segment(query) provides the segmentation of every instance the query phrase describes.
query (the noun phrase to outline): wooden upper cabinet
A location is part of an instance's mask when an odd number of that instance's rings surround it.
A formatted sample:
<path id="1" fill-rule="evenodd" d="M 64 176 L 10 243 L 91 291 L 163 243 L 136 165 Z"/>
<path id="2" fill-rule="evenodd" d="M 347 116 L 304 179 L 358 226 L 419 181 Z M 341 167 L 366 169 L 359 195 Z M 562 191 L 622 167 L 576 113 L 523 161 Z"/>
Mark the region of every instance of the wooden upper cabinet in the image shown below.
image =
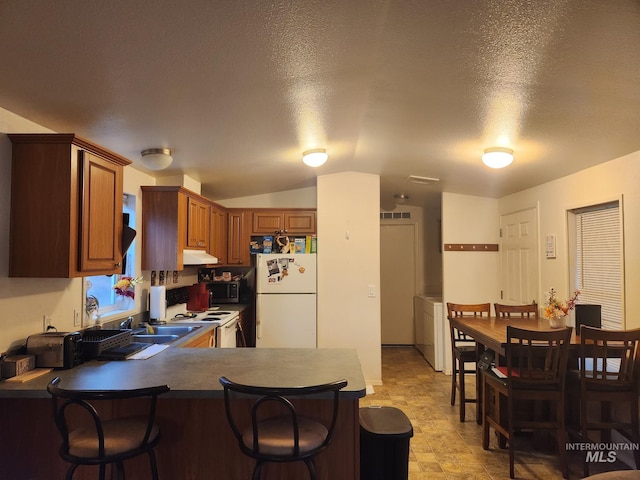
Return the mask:
<path id="1" fill-rule="evenodd" d="M 210 229 L 208 253 L 218 258 L 219 264 L 227 264 L 227 245 L 228 241 L 227 234 L 227 214 L 225 208 L 213 203 L 212 204 L 210 210 Z"/>
<path id="2" fill-rule="evenodd" d="M 284 221 L 285 229 L 288 234 L 316 234 L 316 211 L 284 211 Z"/>
<path id="3" fill-rule="evenodd" d="M 273 234 L 277 231 L 284 231 L 288 234 L 316 234 L 316 210 L 252 210 L 252 235 L 266 235 Z"/>
<path id="4" fill-rule="evenodd" d="M 180 186 L 142 186 L 142 270 L 180 270 L 184 269 L 183 252 L 185 248 L 207 250 L 209 243 L 210 202 L 205 198 Z"/>
<path id="5" fill-rule="evenodd" d="M 229 209 L 227 213 L 228 223 L 227 265 L 237 265 L 248 266 L 251 264 L 250 249 L 250 233 L 248 224 L 251 212 L 233 209 Z"/>
<path id="6" fill-rule="evenodd" d="M 72 134 L 8 134 L 12 144 L 11 219 L 9 277 L 24 277 L 65 278 L 120 273 L 122 268 L 122 219 L 123 167 L 131 163 L 128 159 Z"/>
<path id="7" fill-rule="evenodd" d="M 122 213 L 123 205 L 123 175 L 122 168 L 115 168 L 112 163 L 86 151 L 80 151 L 82 175 L 82 189 L 84 196 L 82 212 L 80 256 L 80 270 L 88 272 L 93 271 L 108 271 L 120 274 L 122 261 L 121 244 L 123 221 Z"/>
<path id="8" fill-rule="evenodd" d="M 210 205 L 193 197 L 188 197 L 187 238 L 187 247 L 197 249 L 207 249 L 209 243 Z"/>
<path id="9" fill-rule="evenodd" d="M 281 231 L 285 229 L 284 222 L 284 216 L 282 212 L 253 212 L 252 217 L 252 234 L 265 234 L 267 235 L 272 234 L 276 231 Z"/>

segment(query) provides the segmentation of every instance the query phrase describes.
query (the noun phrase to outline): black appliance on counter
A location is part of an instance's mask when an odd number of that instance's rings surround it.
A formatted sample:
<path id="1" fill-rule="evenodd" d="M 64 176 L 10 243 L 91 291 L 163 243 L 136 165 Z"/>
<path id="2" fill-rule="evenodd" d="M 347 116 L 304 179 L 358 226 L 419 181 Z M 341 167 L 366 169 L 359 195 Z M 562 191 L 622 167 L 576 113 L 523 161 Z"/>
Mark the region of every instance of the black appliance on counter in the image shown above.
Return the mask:
<path id="1" fill-rule="evenodd" d="M 240 299 L 241 281 L 216 281 L 206 284 L 209 291 L 209 305 L 235 303 L 239 303 Z"/>
<path id="2" fill-rule="evenodd" d="M 49 332 L 28 336 L 26 346 L 26 354 L 36 356 L 36 368 L 57 368 L 68 369 L 83 362 L 80 345 L 82 337 L 81 332 Z"/>
<path id="3" fill-rule="evenodd" d="M 209 292 L 209 306 L 218 305 L 218 304 L 253 303 L 253 298 L 254 268 L 221 267 L 217 270 L 226 270 L 222 275 L 216 275 L 216 270 L 212 268 L 200 268 L 198 271 L 198 283 L 207 283 L 207 288 Z M 222 280 L 224 273 L 230 274 L 231 279 L 227 280 Z"/>

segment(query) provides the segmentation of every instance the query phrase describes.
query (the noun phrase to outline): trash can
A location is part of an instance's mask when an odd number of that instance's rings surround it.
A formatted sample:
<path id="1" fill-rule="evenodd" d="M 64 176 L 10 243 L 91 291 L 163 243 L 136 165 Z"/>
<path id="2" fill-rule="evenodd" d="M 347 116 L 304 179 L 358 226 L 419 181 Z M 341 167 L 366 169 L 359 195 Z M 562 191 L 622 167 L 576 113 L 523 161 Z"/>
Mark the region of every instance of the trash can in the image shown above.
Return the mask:
<path id="1" fill-rule="evenodd" d="M 400 410 L 394 407 L 376 406 L 359 408 L 360 432 L 360 464 L 361 480 L 408 480 L 408 463 L 410 439 L 413 435 L 412 424 L 406 415 Z"/>

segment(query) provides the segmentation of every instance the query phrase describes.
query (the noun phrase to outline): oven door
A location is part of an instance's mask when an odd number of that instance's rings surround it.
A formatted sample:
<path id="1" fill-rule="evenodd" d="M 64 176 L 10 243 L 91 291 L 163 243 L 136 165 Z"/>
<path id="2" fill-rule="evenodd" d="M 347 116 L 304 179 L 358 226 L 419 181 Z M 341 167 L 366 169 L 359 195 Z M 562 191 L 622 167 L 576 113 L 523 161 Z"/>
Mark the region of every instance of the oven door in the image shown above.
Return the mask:
<path id="1" fill-rule="evenodd" d="M 237 348 L 237 342 L 236 331 L 237 327 L 238 319 L 237 317 L 232 320 L 221 326 L 217 327 L 216 332 L 216 347 L 221 348 Z"/>

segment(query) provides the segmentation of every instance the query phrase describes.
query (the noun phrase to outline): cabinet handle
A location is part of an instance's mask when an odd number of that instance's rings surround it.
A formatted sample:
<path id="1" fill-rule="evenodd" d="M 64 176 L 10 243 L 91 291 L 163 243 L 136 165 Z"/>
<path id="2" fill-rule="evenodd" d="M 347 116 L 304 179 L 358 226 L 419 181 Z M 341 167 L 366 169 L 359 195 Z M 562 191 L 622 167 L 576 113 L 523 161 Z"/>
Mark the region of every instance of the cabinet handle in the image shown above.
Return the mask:
<path id="1" fill-rule="evenodd" d="M 120 267 L 121 265 L 121 263 L 119 262 L 115 264 L 115 267 Z"/>

